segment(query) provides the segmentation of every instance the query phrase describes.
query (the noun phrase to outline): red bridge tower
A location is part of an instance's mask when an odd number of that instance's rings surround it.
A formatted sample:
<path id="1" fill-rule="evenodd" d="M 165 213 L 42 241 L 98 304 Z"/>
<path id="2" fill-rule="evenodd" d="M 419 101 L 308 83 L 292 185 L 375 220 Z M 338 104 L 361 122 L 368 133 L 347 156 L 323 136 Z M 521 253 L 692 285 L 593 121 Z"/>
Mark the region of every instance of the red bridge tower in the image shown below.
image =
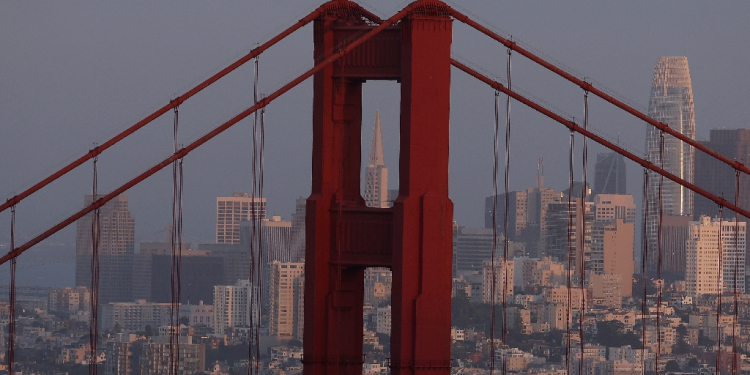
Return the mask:
<path id="1" fill-rule="evenodd" d="M 411 5 L 408 15 L 399 23 L 386 29 L 314 76 L 312 191 L 307 201 L 304 353 L 304 375 L 362 374 L 362 344 L 364 272 L 366 267 L 389 267 L 393 271 L 391 364 L 392 374 L 450 374 L 450 351 L 452 232 L 453 205 L 448 196 L 449 120 L 452 23 L 447 7 L 441 1 L 421 0 Z M 368 208 L 360 194 L 361 152 L 362 84 L 368 80 L 395 80 L 401 83 L 399 195 L 391 209 Z M 365 21 L 368 13 L 350 1 L 331 1 L 325 7 L 326 11 L 314 22 L 314 55 L 317 61 L 337 51 L 339 44 L 374 28 L 373 22 Z"/>

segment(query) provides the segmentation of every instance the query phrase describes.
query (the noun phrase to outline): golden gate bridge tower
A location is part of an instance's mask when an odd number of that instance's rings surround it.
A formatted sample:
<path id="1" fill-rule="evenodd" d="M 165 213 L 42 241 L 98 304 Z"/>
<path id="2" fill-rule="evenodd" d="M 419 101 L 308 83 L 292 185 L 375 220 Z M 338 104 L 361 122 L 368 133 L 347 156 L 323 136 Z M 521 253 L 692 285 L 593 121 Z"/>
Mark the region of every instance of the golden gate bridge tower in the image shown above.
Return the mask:
<path id="1" fill-rule="evenodd" d="M 450 317 L 453 207 L 448 195 L 449 118 L 452 22 L 448 8 L 439 1 L 420 1 L 413 4 L 401 22 L 387 28 L 314 76 L 313 125 L 313 179 L 311 196 L 307 201 L 304 368 L 305 374 L 353 374 L 362 372 L 362 322 L 365 267 L 390 267 L 393 272 L 392 306 L 391 369 L 394 374 L 450 373 Z M 368 80 L 395 80 L 401 83 L 399 194 L 392 208 L 368 208 L 360 194 L 362 104 L 362 83 Z M 314 57 L 319 60 L 347 39 L 375 28 L 357 4 L 347 1 L 329 2 L 314 23 Z"/>

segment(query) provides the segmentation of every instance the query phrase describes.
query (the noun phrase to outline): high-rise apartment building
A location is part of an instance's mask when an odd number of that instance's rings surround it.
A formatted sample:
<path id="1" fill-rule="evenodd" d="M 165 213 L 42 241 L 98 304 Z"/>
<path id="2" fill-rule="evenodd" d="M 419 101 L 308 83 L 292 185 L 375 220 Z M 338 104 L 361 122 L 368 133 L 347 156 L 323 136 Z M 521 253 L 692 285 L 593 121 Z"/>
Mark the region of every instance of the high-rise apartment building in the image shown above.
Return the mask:
<path id="1" fill-rule="evenodd" d="M 271 266 L 271 275 L 270 292 L 269 331 L 270 335 L 285 339 L 295 338 L 300 339 L 296 336 L 303 330 L 299 327 L 302 318 L 298 313 L 304 310 L 299 308 L 298 304 L 303 301 L 303 296 L 294 293 L 304 292 L 304 284 L 299 284 L 302 286 L 295 289 L 295 281 L 304 277 L 304 263 L 288 262 L 284 263 L 280 262 L 274 262 Z"/>
<path id="2" fill-rule="evenodd" d="M 619 275 L 618 284 L 619 296 L 629 298 L 632 294 L 632 278 L 634 271 L 633 253 L 634 243 L 634 224 L 626 222 L 620 218 L 600 222 L 596 222 L 593 227 L 591 247 L 586 266 L 587 270 L 599 275 Z M 610 279 L 600 278 L 600 281 L 614 282 Z"/>
<path id="3" fill-rule="evenodd" d="M 492 261 L 485 261 L 482 267 L 482 302 L 489 304 L 493 303 L 497 304 L 501 304 L 503 299 L 503 291 L 505 291 L 506 298 L 513 295 L 514 289 L 515 268 L 513 260 L 504 261 L 501 257 L 495 261 L 493 273 Z"/>
<path id="4" fill-rule="evenodd" d="M 694 140 L 696 133 L 692 87 L 687 57 L 660 57 L 657 61 L 651 89 L 648 114 L 654 119 L 668 125 L 674 130 Z M 694 195 L 690 189 L 664 178 L 659 200 L 659 193 L 662 180 L 658 174 L 649 171 L 649 183 L 647 187 L 649 207 L 647 211 L 645 236 L 650 249 L 657 249 L 658 215 L 671 216 L 693 215 Z M 664 134 L 654 127 L 648 125 L 646 141 L 646 159 L 658 166 L 662 166 L 667 171 L 691 183 L 694 181 L 694 149 L 689 145 L 668 134 Z M 647 260 L 650 270 L 656 270 L 656 257 L 652 257 Z M 662 213 L 658 212 L 661 205 Z"/>
<path id="5" fill-rule="evenodd" d="M 695 184 L 715 194 L 721 195 L 730 202 L 734 202 L 737 188 L 735 170 L 716 159 L 704 153 L 698 152 L 695 159 Z M 750 129 L 711 129 L 710 134 L 710 140 L 701 143 L 707 147 L 731 159 L 736 160 L 746 165 L 750 162 Z M 701 196 L 695 196 L 695 202 L 694 219 L 696 220 L 704 214 L 715 218 L 720 213 L 717 204 Z M 750 176 L 740 173 L 740 192 L 738 201 L 739 207 L 750 208 Z M 723 217 L 734 217 L 734 212 L 724 210 Z M 741 221 L 748 222 L 747 218 L 740 216 Z"/>
<path id="6" fill-rule="evenodd" d="M 716 294 L 721 291 L 733 291 L 735 286 L 740 293 L 744 293 L 745 287 L 746 223 L 727 220 L 712 219 L 707 216 L 702 216 L 699 221 L 690 222 L 688 232 L 688 239 L 686 243 L 686 283 L 688 295 L 694 297 L 706 294 Z M 722 268 L 718 267 L 721 259 Z"/>
<path id="7" fill-rule="evenodd" d="M 583 260 L 590 255 L 583 255 L 590 251 L 595 214 L 593 202 L 582 202 L 582 198 L 574 198 L 569 202 L 554 202 L 548 204 L 546 220 L 546 229 L 544 237 L 545 247 L 545 252 L 544 256 L 548 256 L 555 260 L 567 263 L 569 251 L 575 273 L 580 274 L 584 267 Z M 581 204 L 585 212 L 582 214 Z"/>
<path id="8" fill-rule="evenodd" d="M 266 198 L 254 197 L 246 193 L 234 193 L 232 197 L 217 197 L 216 236 L 216 244 L 240 244 L 240 225 L 241 221 L 248 221 L 266 218 Z"/>
<path id="9" fill-rule="evenodd" d="M 132 266 L 134 251 L 135 229 L 135 220 L 131 215 L 128 206 L 128 196 L 122 195 L 110 201 L 100 209 L 99 232 L 99 296 L 100 305 L 111 302 L 132 301 Z M 76 286 L 91 287 L 92 234 L 93 212 L 76 221 Z M 84 205 L 87 206 L 93 202 L 93 196 L 86 195 Z"/>
<path id="10" fill-rule="evenodd" d="M 373 131 L 370 153 L 366 170 L 365 181 L 364 199 L 368 207 L 385 208 L 390 207 L 388 199 L 388 170 L 385 165 L 380 118 L 379 111 L 376 111 L 376 116 Z"/>
<path id="11" fill-rule="evenodd" d="M 259 322 L 260 315 L 259 311 L 258 290 L 257 286 L 252 285 L 249 280 L 238 280 L 235 285 L 218 285 L 214 286 L 213 332 L 217 335 L 221 335 L 225 333 L 225 328 L 240 326 L 247 327 L 251 327 Z"/>
<path id="12" fill-rule="evenodd" d="M 626 194 L 626 165 L 623 156 L 614 152 L 609 153 L 601 153 L 597 154 L 597 161 L 595 167 L 595 180 L 593 192 L 594 195 L 601 194 L 617 194 L 619 195 Z"/>

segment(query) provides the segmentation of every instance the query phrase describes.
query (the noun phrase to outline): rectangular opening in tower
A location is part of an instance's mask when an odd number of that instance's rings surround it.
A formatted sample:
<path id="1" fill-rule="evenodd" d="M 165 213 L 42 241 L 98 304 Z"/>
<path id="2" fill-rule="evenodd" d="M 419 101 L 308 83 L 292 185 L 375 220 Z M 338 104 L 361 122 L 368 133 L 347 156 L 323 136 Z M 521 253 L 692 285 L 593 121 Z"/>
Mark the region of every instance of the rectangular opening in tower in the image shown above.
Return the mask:
<path id="1" fill-rule="evenodd" d="M 389 81 L 371 81 L 363 85 L 362 106 L 362 195 L 368 207 L 386 208 L 391 207 L 393 200 L 398 196 L 398 166 L 400 109 L 400 84 Z"/>

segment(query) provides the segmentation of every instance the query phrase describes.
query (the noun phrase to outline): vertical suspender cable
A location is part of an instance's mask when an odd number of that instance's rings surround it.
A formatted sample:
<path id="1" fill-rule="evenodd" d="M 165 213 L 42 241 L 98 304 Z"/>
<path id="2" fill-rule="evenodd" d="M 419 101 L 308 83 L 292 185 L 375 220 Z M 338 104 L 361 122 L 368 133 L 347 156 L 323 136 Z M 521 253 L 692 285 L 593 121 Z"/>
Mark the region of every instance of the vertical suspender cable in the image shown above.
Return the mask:
<path id="1" fill-rule="evenodd" d="M 260 120 L 260 127 L 259 134 L 260 138 L 259 147 L 259 163 L 258 190 L 260 198 L 264 197 L 264 163 L 265 111 L 265 107 L 261 109 Z M 258 237 L 257 237 L 259 253 L 259 259 L 263 265 L 269 263 L 265 260 L 269 258 L 269 254 L 264 253 L 263 238 L 263 226 L 261 222 L 263 218 L 258 214 Z M 255 342 L 255 362 L 256 370 L 259 374 L 261 365 L 260 352 L 260 315 L 256 321 L 256 333 L 254 338 Z M 260 271 L 264 268 L 259 266 L 258 287 L 258 301 L 262 301 L 264 289 L 263 277 Z"/>
<path id="2" fill-rule="evenodd" d="M 733 296 L 733 314 L 734 312 L 732 327 L 732 343 L 733 347 L 732 354 L 732 375 L 736 375 L 738 370 L 737 343 L 738 316 L 738 289 L 737 285 L 738 281 L 739 255 L 740 255 L 739 240 L 739 232 L 740 228 L 739 223 L 739 214 L 735 211 L 734 256 Z M 735 206 L 739 207 L 740 181 L 740 171 L 735 169 Z"/>
<path id="3" fill-rule="evenodd" d="M 170 345 L 169 375 L 175 375 L 179 373 L 180 343 L 179 344 L 180 332 L 179 312 L 181 301 L 181 258 L 182 244 L 181 240 L 182 224 L 182 159 L 173 161 L 173 177 L 172 224 L 171 242 L 172 256 L 171 278 Z M 179 107 L 175 105 L 174 110 L 173 132 L 174 148 L 174 153 L 178 152 L 179 148 L 179 140 L 178 136 L 179 124 Z"/>
<path id="4" fill-rule="evenodd" d="M 578 252 L 582 259 L 577 260 L 581 267 L 580 278 L 581 309 L 579 315 L 579 335 L 581 354 L 579 370 L 579 375 L 583 375 L 584 345 L 584 331 L 586 304 L 586 292 L 585 288 L 586 274 L 586 224 L 586 200 L 588 192 L 587 189 L 587 138 L 584 134 L 582 147 L 583 153 L 583 158 L 582 162 L 583 166 L 582 190 L 580 207 L 581 219 L 582 224 L 579 244 L 581 248 Z M 584 91 L 584 129 L 587 129 L 588 119 L 588 91 Z"/>
<path id="5" fill-rule="evenodd" d="M 656 315 L 657 350 L 655 364 L 655 372 L 656 370 L 658 373 L 661 348 L 661 330 L 660 321 L 663 284 L 662 275 L 662 229 L 663 207 L 663 192 L 664 178 L 662 174 L 660 176 L 658 191 L 658 209 L 657 232 L 657 292 Z M 660 147 L 659 152 L 660 168 L 664 169 L 664 133 L 663 130 L 660 134 Z"/>
<path id="6" fill-rule="evenodd" d="M 258 234 L 260 224 L 258 220 L 260 210 L 256 211 L 259 206 L 256 206 L 257 176 L 257 155 L 258 151 L 257 142 L 257 131 L 259 119 L 259 114 L 256 110 L 254 114 L 252 128 L 252 142 L 251 171 L 252 175 L 251 200 L 251 205 L 249 212 L 251 221 L 250 234 L 250 289 L 249 294 L 251 308 L 250 319 L 250 329 L 248 340 L 248 354 L 249 358 L 248 367 L 248 373 L 252 375 L 258 373 L 259 369 L 258 366 L 259 356 L 256 354 L 255 339 L 259 334 L 260 318 L 261 305 L 262 301 L 259 296 L 260 288 L 259 284 L 262 277 L 263 268 L 261 259 L 258 259 L 260 252 L 258 245 Z M 254 61 L 253 96 L 253 103 L 258 104 L 258 89 L 259 59 L 257 56 Z M 256 312 L 260 313 L 256 316 Z"/>
<path id="7" fill-rule="evenodd" d="M 7 358 L 8 374 L 14 374 L 14 357 L 15 325 L 16 319 L 15 315 L 16 299 L 16 257 L 11 259 L 10 270 L 10 277 L 9 310 L 8 345 Z M 11 208 L 11 218 L 10 247 L 12 251 L 15 247 L 15 213 L 16 208 L 14 204 Z"/>
<path id="8" fill-rule="evenodd" d="M 570 375 L 571 358 L 571 353 L 572 347 L 571 343 L 572 323 L 572 282 L 573 260 L 572 233 L 573 223 L 572 196 L 574 180 L 574 171 L 573 167 L 574 163 L 574 158 L 573 154 L 574 148 L 574 133 L 571 129 L 570 136 L 569 163 L 569 184 L 567 208 L 568 213 L 567 238 L 567 256 L 568 260 L 567 279 L 567 297 L 566 320 L 566 374 Z"/>
<path id="9" fill-rule="evenodd" d="M 510 106 L 511 104 L 510 95 L 506 95 L 506 123 L 505 146 L 505 173 L 504 178 L 505 200 L 505 219 L 504 224 L 505 234 L 504 238 L 503 261 L 502 265 L 503 269 L 501 276 L 503 281 L 503 287 L 501 293 L 503 314 L 502 323 L 502 345 L 503 343 L 502 353 L 501 374 L 505 375 L 507 371 L 507 334 L 508 330 L 507 313 L 507 295 L 509 279 L 508 263 L 509 251 L 509 225 L 508 221 L 509 201 L 509 178 L 510 156 L 510 143 L 511 127 Z M 507 79 L 508 89 L 512 89 L 511 80 L 511 64 L 512 50 L 507 48 Z"/>
<path id="10" fill-rule="evenodd" d="M 491 257 L 490 263 L 492 275 L 492 279 L 490 295 L 491 312 L 490 323 L 490 375 L 493 375 L 495 366 L 495 322 L 497 270 L 496 266 L 497 244 L 498 233 L 497 228 L 498 189 L 499 159 L 499 91 L 495 91 L 494 106 L 494 130 L 493 153 L 493 227 L 493 237 Z M 507 202 L 504 215 L 505 220 L 503 237 L 507 236 Z"/>
<path id="11" fill-rule="evenodd" d="M 649 207 L 651 203 L 650 202 L 649 175 L 650 175 L 648 170 L 644 168 L 644 177 L 643 194 L 644 198 L 643 211 L 643 227 L 642 232 L 643 238 L 641 260 L 641 278 L 643 285 L 643 292 L 641 308 L 641 347 L 642 375 L 645 375 L 646 369 L 645 363 L 646 361 L 646 327 L 647 305 L 647 293 L 648 279 L 647 275 L 648 253 L 649 253 L 648 244 L 647 230 L 650 211 Z"/>
<path id="12" fill-rule="evenodd" d="M 89 370 L 90 375 L 97 375 L 97 365 L 98 327 L 99 297 L 99 268 L 100 264 L 99 259 L 100 231 L 100 209 L 96 208 L 92 214 L 91 232 L 92 246 L 91 273 L 91 312 L 89 342 L 90 347 Z M 93 157 L 93 171 L 92 202 L 99 199 L 97 190 L 98 178 L 97 163 L 98 165 L 98 156 Z"/>
<path id="13" fill-rule="evenodd" d="M 717 285 L 717 313 L 716 318 L 717 340 L 717 349 L 716 366 L 717 374 L 721 374 L 720 368 L 721 358 L 721 348 L 722 344 L 721 339 L 721 323 L 722 307 L 723 303 L 722 299 L 723 289 L 724 249 L 722 238 L 723 234 L 723 206 L 719 205 L 719 219 L 718 217 L 719 226 L 717 241 L 718 260 Z"/>

